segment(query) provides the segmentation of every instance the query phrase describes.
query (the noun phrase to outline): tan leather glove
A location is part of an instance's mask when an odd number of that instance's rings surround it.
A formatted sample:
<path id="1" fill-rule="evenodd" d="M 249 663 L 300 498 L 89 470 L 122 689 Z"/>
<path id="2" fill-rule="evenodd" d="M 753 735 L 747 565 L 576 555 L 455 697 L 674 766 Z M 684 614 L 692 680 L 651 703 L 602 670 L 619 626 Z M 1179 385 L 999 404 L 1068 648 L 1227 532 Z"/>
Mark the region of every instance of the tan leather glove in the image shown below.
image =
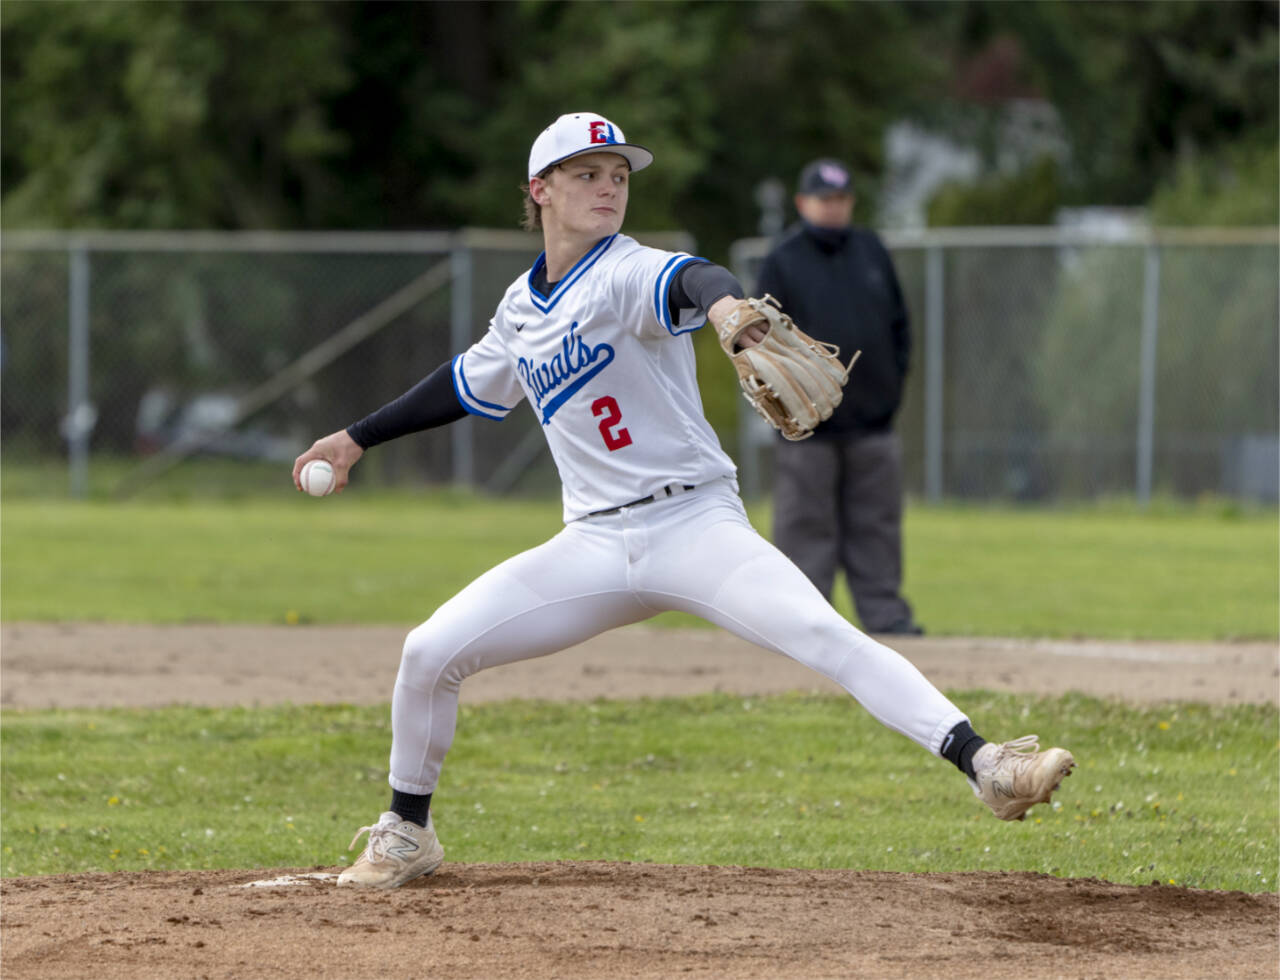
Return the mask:
<path id="1" fill-rule="evenodd" d="M 856 351 L 846 368 L 841 363 L 836 345 L 816 341 L 798 328 L 773 297 L 766 294 L 763 298 L 740 299 L 717 327 L 722 347 L 735 366 L 745 397 L 764 418 L 788 440 L 796 441 L 809 437 L 820 422 L 828 418 L 841 401 L 850 370 L 860 353 Z M 739 340 L 745 329 L 759 323 L 767 332 L 765 338 L 757 344 L 740 348 Z"/>

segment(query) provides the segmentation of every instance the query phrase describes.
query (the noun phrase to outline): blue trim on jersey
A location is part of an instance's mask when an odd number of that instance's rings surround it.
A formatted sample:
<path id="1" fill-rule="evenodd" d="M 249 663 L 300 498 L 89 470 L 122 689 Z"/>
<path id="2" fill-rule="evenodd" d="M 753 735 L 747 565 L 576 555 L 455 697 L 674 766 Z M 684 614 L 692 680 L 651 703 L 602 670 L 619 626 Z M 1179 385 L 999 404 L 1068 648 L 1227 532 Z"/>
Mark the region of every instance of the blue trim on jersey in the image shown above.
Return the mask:
<path id="1" fill-rule="evenodd" d="M 706 258 L 677 254 L 664 266 L 655 283 L 654 296 L 655 312 L 660 323 L 673 336 L 695 331 L 705 325 L 705 320 L 679 329 L 673 323 L 670 312 L 669 295 L 671 284 L 681 269 L 691 263 L 708 263 Z"/>
<path id="2" fill-rule="evenodd" d="M 550 297 L 545 296 L 534 287 L 533 283 L 536 272 L 546 264 L 545 252 L 541 253 L 530 270 L 527 278 L 530 298 L 535 308 L 544 314 L 548 313 L 559 302 L 572 286 L 608 249 L 618 236 L 615 234 L 599 241 L 578 261 L 553 289 Z"/>
<path id="3" fill-rule="evenodd" d="M 462 364 L 463 354 L 454 356 L 451 366 L 451 376 L 453 380 L 455 395 L 464 409 L 470 414 L 499 421 L 503 420 L 512 409 L 499 404 L 487 402 L 476 397 L 471 390 L 464 373 Z M 498 415 L 488 413 L 475 406 L 482 406 L 503 413 Z M 463 387 L 459 391 L 459 381 Z"/>

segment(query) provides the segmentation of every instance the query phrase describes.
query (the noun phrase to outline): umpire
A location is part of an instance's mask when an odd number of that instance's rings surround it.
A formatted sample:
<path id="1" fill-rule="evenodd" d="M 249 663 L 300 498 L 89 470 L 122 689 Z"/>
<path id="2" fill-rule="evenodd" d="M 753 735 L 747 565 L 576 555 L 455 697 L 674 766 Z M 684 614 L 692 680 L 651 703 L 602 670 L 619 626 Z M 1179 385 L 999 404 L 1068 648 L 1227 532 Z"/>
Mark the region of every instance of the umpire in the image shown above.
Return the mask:
<path id="1" fill-rule="evenodd" d="M 778 438 L 775 456 L 774 541 L 830 601 L 836 568 L 843 567 L 863 629 L 870 634 L 922 634 L 901 591 L 902 567 L 901 529 L 903 484 L 900 441 L 893 428 L 909 364 L 911 341 L 908 315 L 891 258 L 876 233 L 851 225 L 855 197 L 848 167 L 828 157 L 811 162 L 801 172 L 794 201 L 801 222 L 789 229 L 762 262 L 757 291 L 774 295 L 800 328 L 819 340 L 837 344 L 846 358 L 862 350 L 842 402 L 829 419 L 818 426 L 812 438 L 795 443 Z"/>

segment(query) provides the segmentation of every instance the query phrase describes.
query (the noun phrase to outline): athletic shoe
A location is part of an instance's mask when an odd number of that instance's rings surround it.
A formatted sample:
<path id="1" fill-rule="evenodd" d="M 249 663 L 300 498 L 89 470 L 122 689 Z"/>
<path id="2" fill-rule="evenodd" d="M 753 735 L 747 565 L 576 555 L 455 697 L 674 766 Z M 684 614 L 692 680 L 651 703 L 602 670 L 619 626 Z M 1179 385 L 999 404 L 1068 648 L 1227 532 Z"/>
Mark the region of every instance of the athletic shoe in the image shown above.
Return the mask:
<path id="1" fill-rule="evenodd" d="M 1022 820 L 1033 805 L 1046 802 L 1075 765 L 1072 754 L 1063 748 L 1051 748 L 1041 753 L 1036 735 L 1028 735 L 1000 745 L 989 743 L 983 745 L 973 757 L 975 779 L 969 781 L 976 795 L 991 808 L 995 816 L 1003 820 Z"/>
<path id="2" fill-rule="evenodd" d="M 349 847 L 353 848 L 362 834 L 368 831 L 369 837 L 365 850 L 352 866 L 341 873 L 337 882 L 338 886 L 352 885 L 386 889 L 395 888 L 415 878 L 432 873 L 443 862 L 444 850 L 438 841 L 430 816 L 425 828 L 409 821 L 402 821 L 396 813 L 388 811 L 382 814 L 375 825 L 363 827 L 358 830 Z"/>

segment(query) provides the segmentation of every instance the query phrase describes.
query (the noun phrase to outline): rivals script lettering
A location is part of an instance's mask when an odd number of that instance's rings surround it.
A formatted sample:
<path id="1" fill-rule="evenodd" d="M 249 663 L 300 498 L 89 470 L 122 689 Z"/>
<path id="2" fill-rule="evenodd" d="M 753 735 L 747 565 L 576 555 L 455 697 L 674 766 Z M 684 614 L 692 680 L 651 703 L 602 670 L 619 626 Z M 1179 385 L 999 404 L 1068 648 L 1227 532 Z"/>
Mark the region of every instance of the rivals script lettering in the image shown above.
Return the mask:
<path id="1" fill-rule="evenodd" d="M 561 349 L 550 359 L 540 363 L 521 357 L 517 363 L 517 370 L 527 388 L 533 393 L 536 406 L 542 411 L 541 423 L 546 425 L 558 409 L 584 385 L 612 361 L 615 355 L 612 346 L 603 343 L 594 347 L 584 341 L 576 332 L 579 324 L 575 320 L 561 342 Z"/>

